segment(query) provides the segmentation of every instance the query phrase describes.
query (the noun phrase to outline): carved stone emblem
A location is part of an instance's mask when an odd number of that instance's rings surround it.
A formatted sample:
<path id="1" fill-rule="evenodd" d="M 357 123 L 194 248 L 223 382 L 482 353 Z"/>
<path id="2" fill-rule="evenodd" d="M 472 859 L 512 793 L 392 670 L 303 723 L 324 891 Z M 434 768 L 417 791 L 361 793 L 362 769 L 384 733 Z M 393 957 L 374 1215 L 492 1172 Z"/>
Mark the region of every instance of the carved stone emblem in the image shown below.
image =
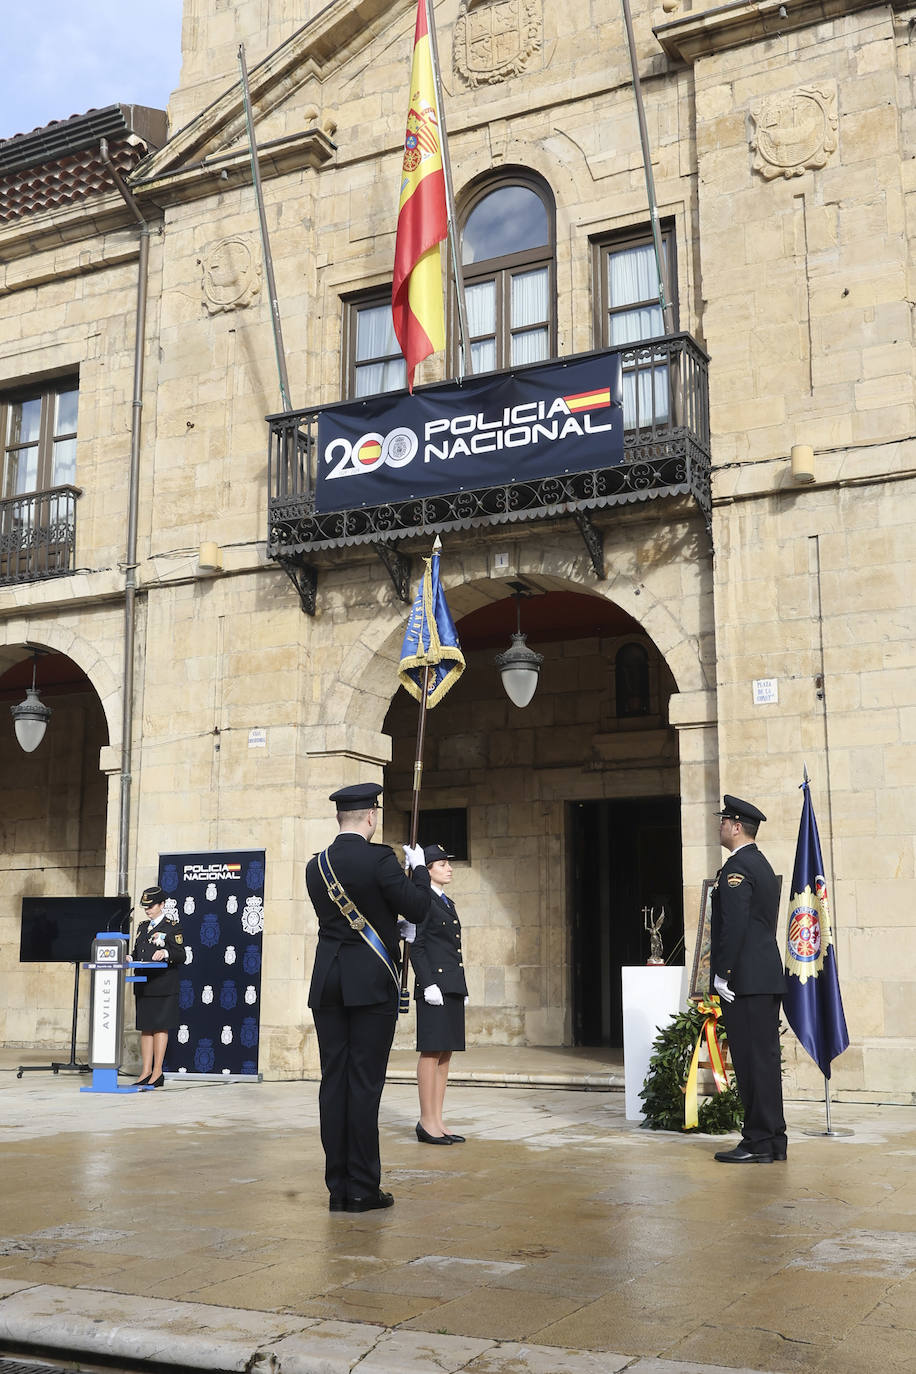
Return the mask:
<path id="1" fill-rule="evenodd" d="M 750 110 L 755 129 L 749 144 L 755 155 L 753 166 L 765 179 L 803 175 L 805 170 L 824 166 L 837 146 L 836 88 L 826 85 L 822 87 L 802 87 L 790 92 L 774 95 Z"/>
<path id="2" fill-rule="evenodd" d="M 248 236 L 230 236 L 211 245 L 200 260 L 204 301 L 208 312 L 213 314 L 249 306 L 260 290 L 261 282 L 261 265 L 259 255 Z"/>
<path id="3" fill-rule="evenodd" d="M 543 0 L 461 0 L 454 33 L 453 61 L 456 73 L 471 87 L 501 82 L 525 70 L 534 54 L 541 50 L 543 39 Z"/>

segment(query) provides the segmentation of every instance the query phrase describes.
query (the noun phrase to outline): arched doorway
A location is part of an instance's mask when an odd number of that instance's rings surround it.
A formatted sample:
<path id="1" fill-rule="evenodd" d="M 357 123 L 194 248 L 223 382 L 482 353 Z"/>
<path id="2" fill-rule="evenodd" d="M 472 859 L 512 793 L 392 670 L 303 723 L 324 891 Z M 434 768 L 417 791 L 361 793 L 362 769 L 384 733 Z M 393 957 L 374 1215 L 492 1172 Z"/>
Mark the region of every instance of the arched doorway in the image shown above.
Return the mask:
<path id="1" fill-rule="evenodd" d="M 683 935 L 678 746 L 675 732 L 668 724 L 668 698 L 678 689 L 663 657 L 637 620 L 612 601 L 530 576 L 520 615 L 530 645 L 545 657 L 532 704 L 520 711 L 507 700 L 493 661 L 516 627 L 516 603 L 502 584 L 488 588 L 492 598 L 456 622 L 468 666 L 460 682 L 428 718 L 421 809 L 421 842 L 439 841 L 456 855 L 453 893 L 461 911 L 471 996 L 467 1024 L 472 1043 L 618 1045 L 622 1043 L 620 967 L 645 962 L 650 949 L 643 908 L 665 909 L 665 950 L 672 953 Z M 401 691 L 392 700 L 383 727 L 392 738 L 392 760 L 386 775 L 386 835 L 407 830 L 416 732 L 417 705 Z"/>
<path id="2" fill-rule="evenodd" d="M 106 718 L 99 696 L 79 665 L 65 655 L 40 648 L 36 659 L 33 645 L 7 645 L 0 648 L 0 794 L 5 798 L 0 821 L 0 862 L 4 870 L 0 893 L 0 922 L 6 934 L 0 942 L 0 962 L 6 991 L 0 1011 L 0 1040 L 8 1046 L 62 1049 L 70 1044 L 74 977 L 73 965 L 19 963 L 21 901 L 24 896 L 92 896 L 104 893 L 108 795 L 108 779 L 100 769 L 100 750 L 110 742 Z M 25 753 L 17 741 L 8 707 L 23 700 L 32 681 L 34 664 L 41 700 L 52 712 L 44 737 L 34 752 Z"/>

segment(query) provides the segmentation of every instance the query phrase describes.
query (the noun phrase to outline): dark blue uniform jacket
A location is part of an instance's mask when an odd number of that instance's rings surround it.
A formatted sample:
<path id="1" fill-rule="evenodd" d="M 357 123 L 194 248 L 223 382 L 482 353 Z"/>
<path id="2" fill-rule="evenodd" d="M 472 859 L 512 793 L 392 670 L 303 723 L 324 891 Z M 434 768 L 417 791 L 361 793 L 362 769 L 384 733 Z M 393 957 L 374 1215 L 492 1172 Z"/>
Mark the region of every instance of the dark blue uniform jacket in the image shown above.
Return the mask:
<path id="1" fill-rule="evenodd" d="M 337 878 L 362 915 L 372 924 L 399 968 L 400 950 L 397 927 L 398 914 L 417 924 L 426 920 L 431 896 L 429 873 L 425 867 L 416 868 L 411 879 L 406 875 L 393 850 L 387 845 L 369 843 L 358 833 L 346 832 L 339 834 L 327 850 Z M 320 1007 L 324 981 L 333 962 L 338 960 L 344 1006 L 355 1006 L 397 1002 L 397 990 L 390 974 L 380 959 L 349 924 L 330 897 L 320 872 L 316 855 L 306 867 L 307 890 L 318 917 L 319 935 L 308 1001 L 310 1008 Z"/>
<path id="2" fill-rule="evenodd" d="M 717 975 L 726 980 L 735 995 L 770 993 L 783 995 L 786 986 L 783 961 L 775 938 L 779 913 L 780 884 L 769 863 L 754 843 L 743 846 L 729 856 L 719 873 L 712 894 L 710 959 L 711 979 Z"/>

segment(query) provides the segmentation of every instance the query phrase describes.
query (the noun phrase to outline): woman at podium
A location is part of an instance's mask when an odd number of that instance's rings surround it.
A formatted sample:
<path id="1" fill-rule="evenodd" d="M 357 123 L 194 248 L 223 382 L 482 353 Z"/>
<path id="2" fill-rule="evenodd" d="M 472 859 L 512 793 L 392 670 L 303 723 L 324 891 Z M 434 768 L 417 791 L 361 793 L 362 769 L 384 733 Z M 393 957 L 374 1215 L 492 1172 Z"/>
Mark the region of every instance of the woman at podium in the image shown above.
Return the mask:
<path id="1" fill-rule="evenodd" d="M 133 983 L 136 1002 L 136 1025 L 141 1037 L 141 1074 L 136 1086 L 154 1088 L 164 1085 L 163 1065 L 170 1031 L 178 1027 L 179 1021 L 179 969 L 186 961 L 186 952 L 177 916 L 164 914 L 166 895 L 160 886 L 144 889 L 139 902 L 148 915 L 139 925 L 132 952 L 132 959 L 139 962 L 151 961 L 162 965 L 162 970 L 144 969 L 145 981 Z"/>

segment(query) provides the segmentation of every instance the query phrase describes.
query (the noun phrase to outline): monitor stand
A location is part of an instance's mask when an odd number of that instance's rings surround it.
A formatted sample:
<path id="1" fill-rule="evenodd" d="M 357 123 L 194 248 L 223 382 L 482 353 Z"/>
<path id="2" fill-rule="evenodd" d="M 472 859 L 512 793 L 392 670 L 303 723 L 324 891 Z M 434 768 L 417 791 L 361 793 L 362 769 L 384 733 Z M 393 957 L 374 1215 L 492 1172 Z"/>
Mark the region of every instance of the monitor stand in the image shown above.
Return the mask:
<path id="1" fill-rule="evenodd" d="M 66 1070 L 80 1072 L 89 1072 L 90 1066 L 86 1063 L 81 1063 L 76 1060 L 76 1050 L 80 963 L 76 962 L 74 966 L 75 973 L 74 982 L 71 1044 L 70 1051 L 70 1061 L 66 1063 L 60 1062 L 53 1062 L 48 1065 L 20 1065 L 17 1071 L 17 1078 L 21 1078 L 24 1072 L 37 1071 L 52 1071 L 56 1075 L 61 1070 Z"/>

